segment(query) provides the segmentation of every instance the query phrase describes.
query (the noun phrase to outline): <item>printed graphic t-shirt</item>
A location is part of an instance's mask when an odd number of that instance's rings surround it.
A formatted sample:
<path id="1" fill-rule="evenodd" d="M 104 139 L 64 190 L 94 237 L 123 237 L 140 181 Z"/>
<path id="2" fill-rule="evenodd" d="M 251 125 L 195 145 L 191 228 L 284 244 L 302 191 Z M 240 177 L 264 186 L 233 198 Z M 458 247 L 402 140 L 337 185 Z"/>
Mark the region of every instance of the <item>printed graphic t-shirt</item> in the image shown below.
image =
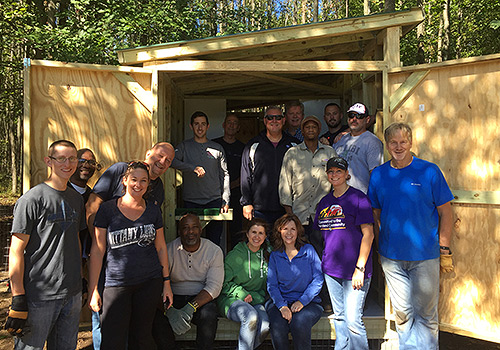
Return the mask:
<path id="1" fill-rule="evenodd" d="M 163 227 L 161 212 L 159 208 L 151 202 L 146 201 L 146 208 L 144 212 L 137 220 L 133 221 L 123 215 L 117 206 L 117 199 L 113 199 L 102 204 L 97 212 L 94 223 L 95 227 L 107 229 L 107 252 L 105 268 L 105 287 L 135 285 L 157 277 L 161 277 L 162 267 L 160 263 L 154 243 L 156 235 L 156 230 Z"/>

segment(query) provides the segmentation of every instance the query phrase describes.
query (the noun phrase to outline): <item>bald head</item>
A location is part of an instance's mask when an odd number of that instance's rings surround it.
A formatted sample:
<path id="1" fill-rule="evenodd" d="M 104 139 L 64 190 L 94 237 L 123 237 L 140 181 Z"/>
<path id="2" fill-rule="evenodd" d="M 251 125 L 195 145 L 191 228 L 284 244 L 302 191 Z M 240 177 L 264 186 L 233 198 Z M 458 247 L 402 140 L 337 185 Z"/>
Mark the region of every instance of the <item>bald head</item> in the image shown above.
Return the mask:
<path id="1" fill-rule="evenodd" d="M 151 149 L 147 151 L 146 156 L 145 162 L 149 165 L 149 171 L 151 180 L 154 180 L 164 174 L 170 166 L 173 159 L 175 155 L 175 151 L 173 146 L 167 142 L 157 142 Z"/>

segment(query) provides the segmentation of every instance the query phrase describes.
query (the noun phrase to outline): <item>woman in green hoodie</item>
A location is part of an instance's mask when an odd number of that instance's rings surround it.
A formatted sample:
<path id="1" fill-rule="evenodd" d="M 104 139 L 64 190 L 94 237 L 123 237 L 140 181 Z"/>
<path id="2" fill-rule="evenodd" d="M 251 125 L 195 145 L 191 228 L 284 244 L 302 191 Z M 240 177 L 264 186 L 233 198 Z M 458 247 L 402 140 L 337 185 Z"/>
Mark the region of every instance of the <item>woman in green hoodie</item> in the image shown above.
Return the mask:
<path id="1" fill-rule="evenodd" d="M 267 336 L 269 332 L 269 321 L 264 306 L 266 290 L 268 259 L 270 254 L 266 239 L 267 225 L 266 221 L 258 218 L 250 220 L 249 228 L 246 233 L 247 241 L 238 243 L 233 250 L 229 252 L 225 260 L 225 276 L 222 291 L 217 301 L 221 314 L 234 321 L 241 323 L 238 341 L 238 350 L 252 350 L 259 346 Z"/>

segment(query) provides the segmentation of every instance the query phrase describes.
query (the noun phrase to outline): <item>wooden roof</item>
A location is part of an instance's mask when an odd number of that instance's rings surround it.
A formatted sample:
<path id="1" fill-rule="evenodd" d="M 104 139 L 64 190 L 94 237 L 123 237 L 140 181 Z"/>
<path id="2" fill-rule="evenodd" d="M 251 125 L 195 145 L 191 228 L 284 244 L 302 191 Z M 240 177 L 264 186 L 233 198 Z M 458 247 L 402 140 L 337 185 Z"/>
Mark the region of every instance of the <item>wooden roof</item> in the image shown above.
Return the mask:
<path id="1" fill-rule="evenodd" d="M 385 35 L 387 28 L 400 27 L 400 35 L 404 35 L 424 19 L 420 9 L 409 10 L 280 28 L 254 32 L 148 46 L 117 51 L 121 65 L 141 65 L 168 72 L 169 77 L 182 95 L 187 98 L 224 98 L 234 103 L 231 107 L 248 107 L 292 99 L 308 99 L 337 98 L 342 95 L 344 87 L 343 77 L 345 73 L 379 72 L 385 67 L 383 48 Z"/>

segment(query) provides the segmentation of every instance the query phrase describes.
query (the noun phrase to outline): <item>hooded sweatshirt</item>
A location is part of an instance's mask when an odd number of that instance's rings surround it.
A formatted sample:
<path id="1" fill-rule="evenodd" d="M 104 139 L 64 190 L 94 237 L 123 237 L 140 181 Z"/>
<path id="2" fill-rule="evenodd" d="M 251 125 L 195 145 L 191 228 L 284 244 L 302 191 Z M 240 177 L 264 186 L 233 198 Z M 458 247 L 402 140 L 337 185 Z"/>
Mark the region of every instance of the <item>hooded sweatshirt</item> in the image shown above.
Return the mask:
<path id="1" fill-rule="evenodd" d="M 232 251 L 229 252 L 225 260 L 224 268 L 225 276 L 221 293 L 217 301 L 220 313 L 227 318 L 227 311 L 234 301 L 239 300 L 243 300 L 249 293 L 252 297 L 251 305 L 263 304 L 265 300 L 268 264 L 265 260 L 262 247 L 255 253 L 250 250 L 245 242 L 239 242 Z"/>

